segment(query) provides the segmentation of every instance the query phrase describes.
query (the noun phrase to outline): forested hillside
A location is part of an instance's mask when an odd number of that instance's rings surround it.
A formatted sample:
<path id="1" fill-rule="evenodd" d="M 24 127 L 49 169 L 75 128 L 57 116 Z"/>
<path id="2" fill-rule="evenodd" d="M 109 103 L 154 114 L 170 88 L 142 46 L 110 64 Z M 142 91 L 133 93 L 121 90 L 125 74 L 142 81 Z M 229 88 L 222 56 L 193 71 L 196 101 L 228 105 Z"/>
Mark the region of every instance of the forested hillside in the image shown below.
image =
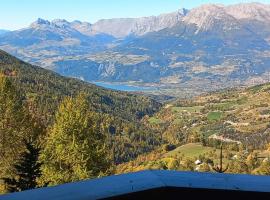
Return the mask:
<path id="1" fill-rule="evenodd" d="M 40 173 L 33 176 L 41 178 L 29 185 L 38 186 L 53 185 L 113 173 L 114 164 L 125 162 L 135 158 L 139 155 L 151 151 L 161 144 L 161 138 L 139 122 L 144 115 L 151 115 L 158 111 L 161 104 L 147 97 L 118 91 L 107 90 L 75 79 L 63 77 L 53 72 L 23 62 L 0 50 L 0 145 L 1 149 L 0 156 L 2 161 L 0 166 L 0 191 L 21 191 L 25 186 L 21 187 L 20 183 L 23 183 L 25 166 L 19 167 L 23 163 L 28 163 L 27 159 L 35 159 L 32 166 L 38 166 Z M 7 186 L 1 185 L 3 179 Z"/>
<path id="2" fill-rule="evenodd" d="M 124 92 L 108 90 L 84 82 L 76 79 L 68 78 L 59 75 L 51 71 L 42 69 L 42 68 L 25 63 L 6 53 L 0 50 L 0 68 L 3 73 L 8 76 L 16 82 L 16 86 L 26 94 L 27 100 L 38 106 L 37 109 L 45 118 L 46 122 L 50 120 L 56 110 L 57 106 L 64 96 L 73 96 L 81 92 L 85 92 L 88 96 L 89 103 L 94 111 L 111 114 L 118 117 L 131 121 L 142 118 L 145 115 L 151 115 L 159 109 L 160 104 L 151 99 L 144 96 L 140 96 Z"/>

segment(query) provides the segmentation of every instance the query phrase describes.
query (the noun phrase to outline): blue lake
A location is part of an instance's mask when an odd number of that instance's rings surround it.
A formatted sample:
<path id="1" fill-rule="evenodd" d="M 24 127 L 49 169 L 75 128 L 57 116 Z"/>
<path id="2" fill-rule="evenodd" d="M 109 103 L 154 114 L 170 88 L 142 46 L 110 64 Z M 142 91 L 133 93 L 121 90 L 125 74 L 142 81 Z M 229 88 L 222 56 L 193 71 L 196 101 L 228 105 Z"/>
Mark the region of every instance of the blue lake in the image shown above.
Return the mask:
<path id="1" fill-rule="evenodd" d="M 92 82 L 93 84 L 106 88 L 115 90 L 135 92 L 136 91 L 142 91 L 153 90 L 155 89 L 151 87 L 135 86 L 125 84 L 117 83 L 100 82 Z"/>

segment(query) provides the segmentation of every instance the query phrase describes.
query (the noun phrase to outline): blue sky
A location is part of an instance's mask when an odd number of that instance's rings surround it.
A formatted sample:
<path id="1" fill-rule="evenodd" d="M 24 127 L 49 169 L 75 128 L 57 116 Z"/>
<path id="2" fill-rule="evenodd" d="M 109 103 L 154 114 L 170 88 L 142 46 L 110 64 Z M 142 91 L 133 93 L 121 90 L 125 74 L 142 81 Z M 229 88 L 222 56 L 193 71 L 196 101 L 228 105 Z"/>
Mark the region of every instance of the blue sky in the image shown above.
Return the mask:
<path id="1" fill-rule="evenodd" d="M 254 2 L 247 0 L 0 0 L 1 9 L 0 16 L 0 29 L 6 29 L 13 30 L 25 27 L 38 18 L 42 18 L 50 20 L 58 18 L 62 19 L 66 19 L 69 21 L 77 20 L 86 21 L 93 23 L 100 19 L 123 17 L 136 17 L 153 15 L 157 15 L 162 13 L 171 12 L 183 7 L 189 9 L 207 3 L 215 3 L 232 4 L 242 2 Z M 270 0 L 257 0 L 257 2 L 270 3 Z"/>

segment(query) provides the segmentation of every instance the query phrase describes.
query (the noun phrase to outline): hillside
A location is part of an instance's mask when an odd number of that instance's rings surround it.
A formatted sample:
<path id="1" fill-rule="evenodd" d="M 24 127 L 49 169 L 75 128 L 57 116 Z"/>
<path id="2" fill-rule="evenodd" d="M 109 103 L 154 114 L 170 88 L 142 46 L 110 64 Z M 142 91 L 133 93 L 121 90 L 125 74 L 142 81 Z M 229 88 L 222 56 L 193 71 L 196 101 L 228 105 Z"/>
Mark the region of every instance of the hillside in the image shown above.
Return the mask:
<path id="1" fill-rule="evenodd" d="M 270 21 L 270 4 L 252 3 L 244 3 L 227 6 L 212 4 L 202 6 L 189 10 L 181 9 L 174 12 L 151 17 L 135 18 L 126 18 L 101 20 L 94 24 L 77 21 L 70 22 L 58 19 L 50 21 L 39 19 L 24 29 L 10 32 L 0 37 L 0 48 L 26 61 L 55 71 L 65 76 L 76 77 L 88 81 L 126 82 L 130 84 L 150 86 L 159 88 L 159 93 L 181 97 L 198 95 L 205 92 L 242 85 L 250 86 L 267 82 L 269 78 L 270 33 L 269 29 Z"/>
<path id="2" fill-rule="evenodd" d="M 86 92 L 89 96 L 89 102 L 95 111 L 114 115 L 127 120 L 134 120 L 139 119 L 145 115 L 151 115 L 159 109 L 160 104 L 149 98 L 141 95 L 136 95 L 124 92 L 109 90 L 71 78 L 67 78 L 45 69 L 25 63 L 13 57 L 2 51 L 0 51 L 0 69 L 16 81 L 18 86 L 23 90 L 31 101 L 40 106 L 40 111 L 46 113 L 54 110 L 61 99 L 65 96 L 72 96 L 80 92 Z M 47 105 L 44 105 L 45 101 Z"/>
<path id="3" fill-rule="evenodd" d="M 270 142 L 269 116 L 270 110 L 270 83 L 256 86 L 246 89 L 233 89 L 220 92 L 211 93 L 206 95 L 196 97 L 191 100 L 181 100 L 165 105 L 163 109 L 152 117 L 144 119 L 146 125 L 157 130 L 161 130 L 163 137 L 167 138 L 167 141 L 173 144 L 202 141 L 212 138 L 219 140 L 227 141 L 231 140 L 246 145 L 252 149 L 264 149 L 266 144 Z"/>
<path id="4" fill-rule="evenodd" d="M 145 125 L 159 133 L 166 144 L 148 154 L 141 155 L 135 160 L 128 163 L 122 164 L 117 167 L 118 173 L 123 173 L 148 169 L 192 170 L 199 171 L 214 171 L 210 166 L 219 164 L 220 152 L 220 144 L 223 143 L 223 158 L 224 166 L 229 166 L 228 173 L 242 173 L 269 174 L 269 162 L 270 150 L 269 146 L 270 140 L 270 125 L 269 121 L 270 115 L 270 83 L 259 85 L 245 89 L 234 89 L 221 91 L 199 96 L 189 100 L 179 100 L 167 104 L 157 113 L 152 117 L 146 116 L 143 120 Z M 199 160 L 199 164 L 194 163 Z"/>
<path id="5" fill-rule="evenodd" d="M 60 102 L 67 96 L 74 96 L 83 91 L 87 96 L 90 107 L 93 111 L 100 114 L 100 118 L 107 124 L 108 128 L 109 140 L 108 142 L 111 146 L 112 153 L 115 155 L 115 162 L 121 162 L 129 160 L 140 154 L 154 149 L 160 143 L 160 139 L 138 122 L 145 115 L 150 115 L 159 110 L 161 105 L 148 97 L 123 92 L 108 90 L 76 79 L 63 77 L 51 71 L 25 63 L 10 55 L 0 50 L 0 71 L 10 78 L 15 84 L 17 89 L 21 91 L 26 96 L 26 100 L 33 113 L 41 119 L 45 127 L 49 127 L 54 121 L 55 113 Z"/>

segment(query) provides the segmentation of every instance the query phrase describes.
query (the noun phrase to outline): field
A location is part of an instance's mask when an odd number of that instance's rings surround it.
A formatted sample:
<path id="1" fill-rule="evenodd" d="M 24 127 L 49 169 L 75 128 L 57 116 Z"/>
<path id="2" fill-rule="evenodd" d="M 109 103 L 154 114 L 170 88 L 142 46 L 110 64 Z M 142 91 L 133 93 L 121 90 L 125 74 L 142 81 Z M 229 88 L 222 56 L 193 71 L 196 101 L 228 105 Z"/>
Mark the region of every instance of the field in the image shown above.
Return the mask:
<path id="1" fill-rule="evenodd" d="M 208 152 L 212 150 L 214 150 L 214 148 L 210 147 L 205 147 L 203 146 L 199 143 L 188 143 L 190 144 L 186 144 L 179 147 L 174 150 L 169 152 L 165 154 L 166 157 L 175 156 L 173 155 L 181 153 L 182 154 L 186 157 L 192 158 L 194 157 L 198 157 L 198 156 Z"/>
<path id="2" fill-rule="evenodd" d="M 193 113 L 200 112 L 200 110 L 204 107 L 202 106 L 195 106 L 191 107 L 173 107 L 171 108 L 173 112 L 191 112 Z"/>
<path id="3" fill-rule="evenodd" d="M 221 118 L 222 114 L 221 112 L 210 112 L 210 114 L 209 112 L 207 116 L 208 120 L 212 121 L 217 120 L 219 120 Z"/>
<path id="4" fill-rule="evenodd" d="M 159 119 L 154 117 L 152 117 L 149 119 L 149 123 L 152 124 L 158 124 L 162 123 L 162 120 Z"/>

